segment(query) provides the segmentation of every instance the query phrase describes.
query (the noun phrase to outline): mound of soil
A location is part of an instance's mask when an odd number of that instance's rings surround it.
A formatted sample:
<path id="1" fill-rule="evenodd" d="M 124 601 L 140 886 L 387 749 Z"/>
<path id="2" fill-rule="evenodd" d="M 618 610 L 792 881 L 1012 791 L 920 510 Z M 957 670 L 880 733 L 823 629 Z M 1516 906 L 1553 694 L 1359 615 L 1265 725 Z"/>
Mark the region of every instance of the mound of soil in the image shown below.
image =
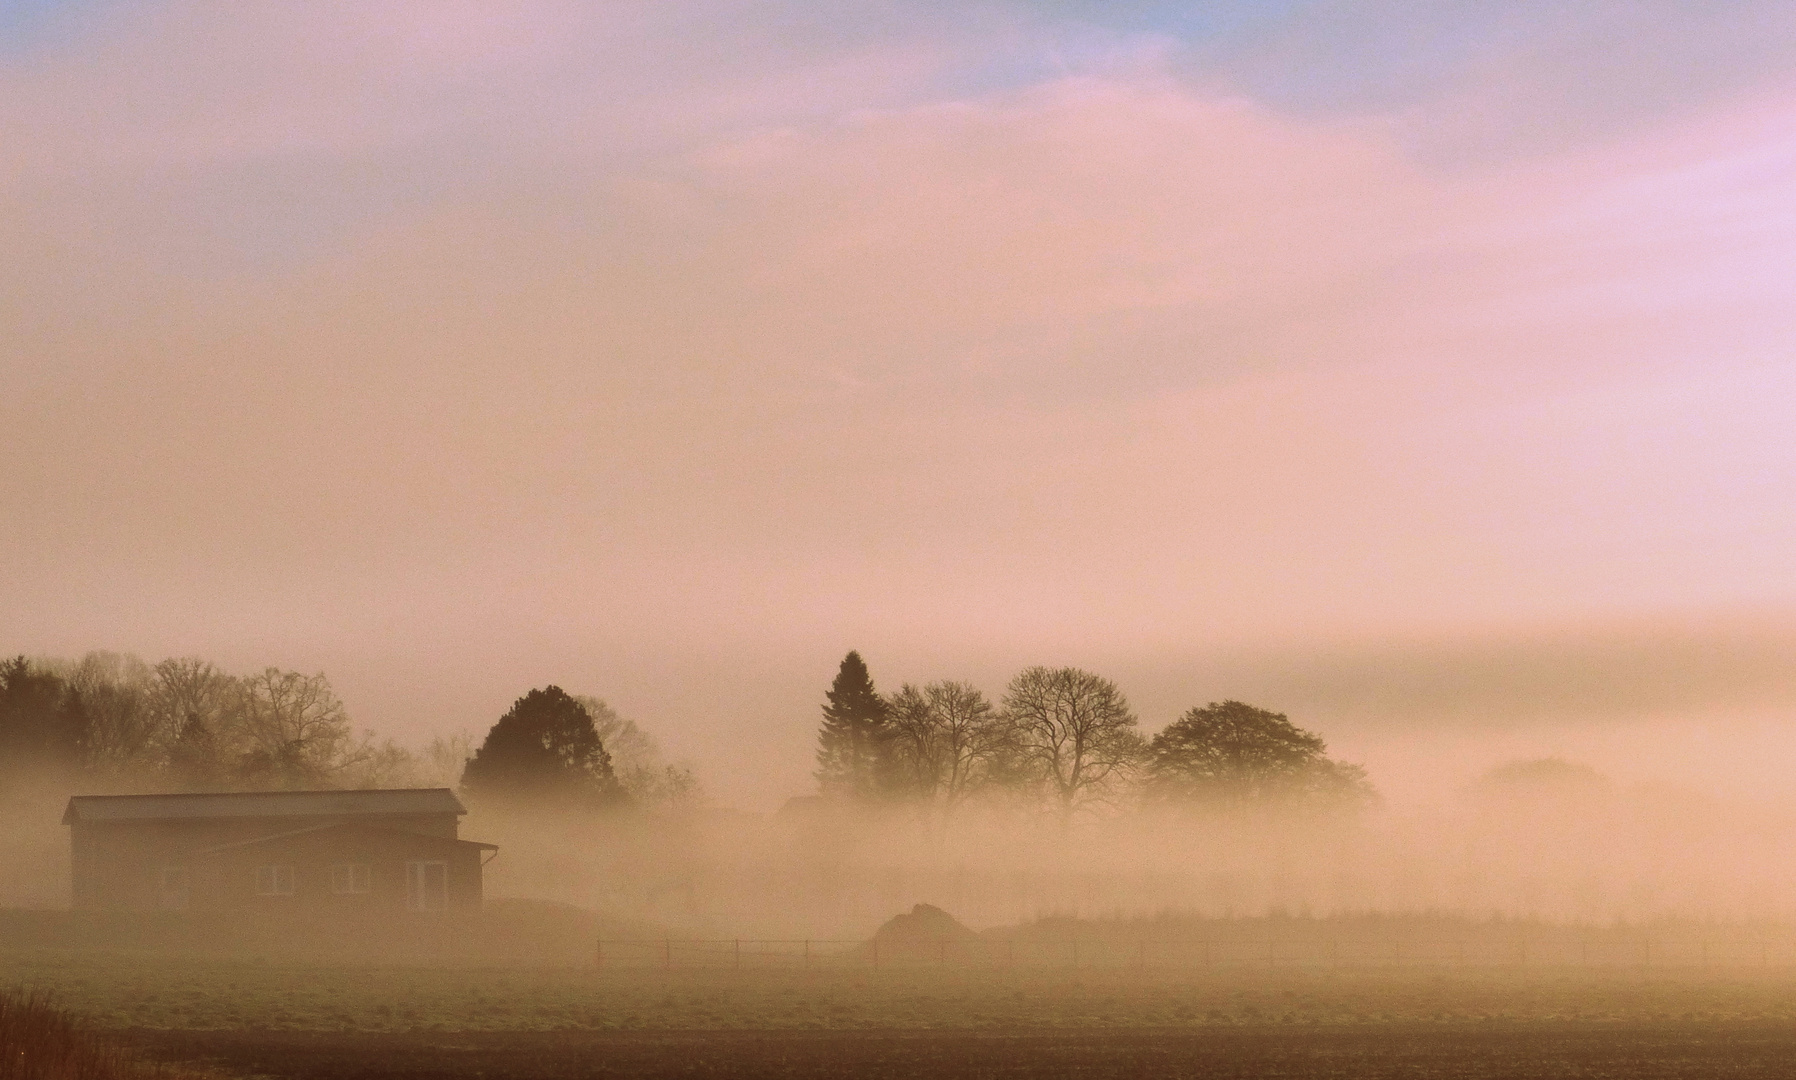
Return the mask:
<path id="1" fill-rule="evenodd" d="M 931 904 L 916 904 L 909 913 L 902 913 L 889 920 L 876 931 L 873 939 L 884 944 L 894 944 L 923 941 L 934 943 L 944 940 L 963 941 L 977 938 L 977 933 L 966 927 L 944 910 Z"/>
<path id="2" fill-rule="evenodd" d="M 871 940 L 856 951 L 868 961 L 893 963 L 939 961 L 951 953 L 957 956 L 981 940 L 979 935 L 959 922 L 945 910 L 930 904 L 917 904 L 908 912 L 894 916 L 877 930 Z"/>

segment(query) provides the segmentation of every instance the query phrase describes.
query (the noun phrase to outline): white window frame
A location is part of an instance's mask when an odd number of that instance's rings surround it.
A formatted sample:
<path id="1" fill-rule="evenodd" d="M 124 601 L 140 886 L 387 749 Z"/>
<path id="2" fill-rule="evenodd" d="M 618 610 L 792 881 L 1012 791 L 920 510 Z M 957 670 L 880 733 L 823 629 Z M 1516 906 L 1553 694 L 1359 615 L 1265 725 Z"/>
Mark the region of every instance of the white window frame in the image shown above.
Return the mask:
<path id="1" fill-rule="evenodd" d="M 411 860 L 406 863 L 406 893 L 407 909 L 414 911 L 442 911 L 447 909 L 447 862 L 440 860 Z M 438 870 L 438 877 L 433 895 L 429 872 L 433 867 Z"/>
<path id="2" fill-rule="evenodd" d="M 184 910 L 189 906 L 190 894 L 190 880 L 187 866 L 169 865 L 159 867 L 157 879 L 157 895 L 158 907 L 165 910 Z"/>
<path id="3" fill-rule="evenodd" d="M 295 892 L 295 868 L 289 864 L 273 864 L 256 867 L 256 894 L 260 896 L 292 896 Z"/>
<path id="4" fill-rule="evenodd" d="M 335 894 L 341 895 L 364 894 L 371 892 L 371 866 L 367 863 L 340 863 L 330 865 L 331 890 Z"/>

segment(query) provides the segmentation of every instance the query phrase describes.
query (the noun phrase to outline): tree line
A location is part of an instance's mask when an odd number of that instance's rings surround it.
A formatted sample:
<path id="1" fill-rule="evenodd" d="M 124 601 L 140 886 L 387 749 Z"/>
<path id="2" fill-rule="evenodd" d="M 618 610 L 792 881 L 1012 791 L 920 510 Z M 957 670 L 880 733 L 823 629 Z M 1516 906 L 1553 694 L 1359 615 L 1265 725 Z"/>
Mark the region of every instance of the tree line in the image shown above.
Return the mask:
<path id="1" fill-rule="evenodd" d="M 197 658 L 171 658 L 152 665 L 132 656 L 95 651 L 76 661 L 0 660 L 0 780 L 31 774 L 182 790 L 458 785 L 471 799 L 605 809 L 633 805 L 690 809 L 703 799 L 692 770 L 663 762 L 653 739 L 598 698 L 542 687 L 519 697 L 477 744 L 466 736 L 439 737 L 420 752 L 356 729 L 326 677 L 271 667 L 239 677 Z M 1109 679 L 1074 668 L 1029 667 L 1015 676 L 996 703 L 966 682 L 906 683 L 890 696 L 880 695 L 860 653 L 849 652 L 825 695 L 814 773 L 822 794 L 865 802 L 927 805 L 947 814 L 974 798 L 1034 799 L 1068 818 L 1081 807 L 1135 801 L 1221 806 L 1288 805 L 1333 809 L 1366 804 L 1377 797 L 1362 768 L 1329 758 L 1324 740 L 1277 713 L 1230 699 L 1192 708 L 1149 739 L 1121 690 Z"/>
<path id="2" fill-rule="evenodd" d="M 173 788 L 196 790 L 241 787 L 344 786 L 401 772 L 416 764 L 400 746 L 354 730 L 344 707 L 325 676 L 271 668 L 246 676 L 232 675 L 199 658 L 173 658 L 151 665 L 134 656 L 94 652 L 77 661 L 31 661 L 21 656 L 0 663 L 0 761 L 9 771 L 61 776 L 152 775 Z"/>
<path id="3" fill-rule="evenodd" d="M 130 655 L 94 651 L 76 661 L 13 659 L 0 661 L 0 785 L 35 778 L 93 786 L 185 791 L 460 785 L 475 798 L 498 800 L 525 793 L 576 792 L 594 806 L 688 807 L 701 797 L 691 769 L 665 762 L 653 737 L 597 697 L 568 695 L 554 687 L 521 697 L 477 745 L 466 735 L 439 736 L 419 751 L 356 729 L 326 676 L 269 667 L 250 675 L 233 675 L 200 658 L 169 658 L 152 665 Z"/>
<path id="4" fill-rule="evenodd" d="M 1193 707 L 1149 739 L 1123 693 L 1109 679 L 1075 668 L 1029 667 L 1014 677 L 997 703 L 967 682 L 906 683 L 888 697 L 880 694 L 860 653 L 851 651 L 842 661 L 823 705 L 814 772 L 821 794 L 867 802 L 907 802 L 933 805 L 946 813 L 977 796 L 1036 799 L 1068 818 L 1081 807 L 1132 800 L 1230 807 L 1283 805 L 1335 810 L 1369 804 L 1377 796 L 1362 767 L 1329 758 L 1323 737 L 1296 726 L 1284 715 L 1231 699 Z"/>

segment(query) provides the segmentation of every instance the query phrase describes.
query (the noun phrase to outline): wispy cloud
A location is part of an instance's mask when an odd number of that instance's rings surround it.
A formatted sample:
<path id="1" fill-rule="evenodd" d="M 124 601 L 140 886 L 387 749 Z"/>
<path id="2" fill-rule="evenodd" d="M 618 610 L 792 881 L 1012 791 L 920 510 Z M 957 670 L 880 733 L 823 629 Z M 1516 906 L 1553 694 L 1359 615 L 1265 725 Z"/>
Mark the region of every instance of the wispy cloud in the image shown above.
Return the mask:
<path id="1" fill-rule="evenodd" d="M 871 24 L 728 5 L 364 5 L 325 20 L 311 7 L 188 3 L 117 7 L 90 18 L 89 30 L 0 58 L 0 556 L 18 570 L 0 592 L 34 651 L 119 648 L 300 654 L 291 663 L 346 671 L 346 689 L 366 720 L 474 723 L 522 682 L 554 678 L 611 694 L 696 740 L 717 708 L 714 686 L 655 686 L 645 673 L 675 670 L 693 652 L 761 681 L 741 727 L 774 740 L 808 738 L 810 664 L 850 644 L 920 667 L 957 653 L 995 669 L 1052 654 L 1071 663 L 1744 607 L 1779 608 L 1795 599 L 1787 477 L 1796 473 L 1783 435 L 1795 317 L 1787 303 L 1796 160 L 1781 72 L 1714 78 L 1691 105 L 1616 117 L 1542 75 L 1540 26 L 1580 56 L 1593 23 L 1549 20 L 1494 45 L 1440 39 L 1389 99 L 1320 107 L 1319 88 L 1347 77 L 1303 68 L 1339 9 L 1298 7 L 1273 21 L 1202 32 L 1165 16 L 1107 23 L 1093 11 L 895 6 Z M 1498 73 L 1562 104 L 1565 138 L 1518 136 L 1528 94 L 1499 87 Z M 483 657 L 483 675 L 444 685 L 436 697 L 397 693 L 390 676 Z"/>

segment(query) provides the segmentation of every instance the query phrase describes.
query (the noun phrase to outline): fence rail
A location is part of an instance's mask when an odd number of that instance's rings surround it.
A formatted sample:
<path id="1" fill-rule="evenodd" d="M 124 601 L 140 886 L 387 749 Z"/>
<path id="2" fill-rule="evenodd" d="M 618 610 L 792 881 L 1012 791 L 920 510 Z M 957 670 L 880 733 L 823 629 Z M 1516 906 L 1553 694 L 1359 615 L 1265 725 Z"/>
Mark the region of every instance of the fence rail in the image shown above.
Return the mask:
<path id="1" fill-rule="evenodd" d="M 944 968 L 1192 969 L 1257 967 L 1302 969 L 1460 967 L 1699 968 L 1796 966 L 1796 940 L 1589 938 L 1511 939 L 1434 937 L 1394 939 L 1340 938 L 1190 940 L 1048 939 L 1000 940 L 939 938 L 900 941 L 804 939 L 600 939 L 592 957 L 599 968 L 642 969 L 803 970 L 819 969 Z"/>

